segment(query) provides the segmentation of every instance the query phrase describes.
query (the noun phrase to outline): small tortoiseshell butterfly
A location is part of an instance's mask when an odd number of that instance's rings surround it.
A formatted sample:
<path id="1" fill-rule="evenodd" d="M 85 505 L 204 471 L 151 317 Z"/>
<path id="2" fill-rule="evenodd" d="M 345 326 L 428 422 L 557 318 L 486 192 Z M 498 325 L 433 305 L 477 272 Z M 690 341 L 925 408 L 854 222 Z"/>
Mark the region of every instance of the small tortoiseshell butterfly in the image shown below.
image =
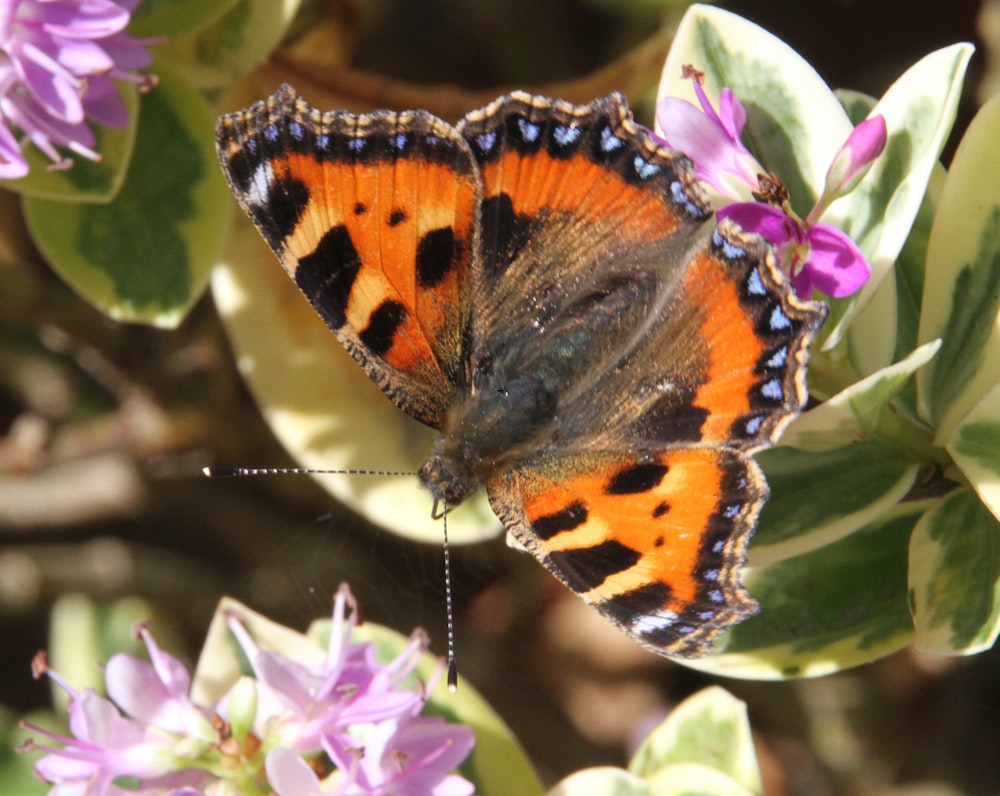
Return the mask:
<path id="1" fill-rule="evenodd" d="M 684 155 L 659 147 L 633 119 L 620 94 L 580 106 L 515 91 L 451 125 L 425 112 L 320 113 L 284 85 L 272 97 L 219 119 L 218 142 L 221 163 L 236 197 L 309 301 L 360 365 L 398 407 L 441 433 L 418 475 L 435 500 L 454 507 L 482 486 L 504 526 L 560 580 L 641 644 L 667 656 L 701 656 L 721 630 L 757 611 L 738 576 L 767 487 L 751 453 L 772 444 L 806 400 L 806 350 L 825 314 L 821 305 L 798 300 L 776 268 L 770 246 L 727 222 L 716 225 Z"/>

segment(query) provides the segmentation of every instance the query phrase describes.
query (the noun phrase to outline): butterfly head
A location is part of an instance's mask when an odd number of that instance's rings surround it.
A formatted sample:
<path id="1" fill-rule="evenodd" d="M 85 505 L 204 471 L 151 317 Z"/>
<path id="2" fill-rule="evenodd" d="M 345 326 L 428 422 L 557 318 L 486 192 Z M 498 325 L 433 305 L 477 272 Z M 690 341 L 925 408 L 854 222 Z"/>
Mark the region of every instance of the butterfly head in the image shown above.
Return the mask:
<path id="1" fill-rule="evenodd" d="M 440 502 L 450 509 L 460 504 L 480 487 L 482 483 L 468 472 L 463 472 L 459 462 L 435 455 L 423 463 L 418 472 L 418 477 L 434 498 L 436 504 Z"/>
<path id="2" fill-rule="evenodd" d="M 431 456 L 419 470 L 419 478 L 435 498 L 454 507 L 496 476 L 509 470 L 538 448 L 552 431 L 557 402 L 556 395 L 547 381 L 539 375 L 523 373 L 509 377 L 499 377 L 496 372 L 479 372 L 480 383 L 462 399 L 454 403 L 447 415 Z"/>

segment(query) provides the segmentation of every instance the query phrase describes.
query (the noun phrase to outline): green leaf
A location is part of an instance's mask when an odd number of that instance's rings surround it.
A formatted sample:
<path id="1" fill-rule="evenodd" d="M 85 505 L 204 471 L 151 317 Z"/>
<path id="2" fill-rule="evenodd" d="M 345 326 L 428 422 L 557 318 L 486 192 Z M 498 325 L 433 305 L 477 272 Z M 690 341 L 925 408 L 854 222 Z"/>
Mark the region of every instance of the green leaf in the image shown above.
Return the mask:
<path id="1" fill-rule="evenodd" d="M 704 5 L 692 5 L 680 23 L 663 70 L 657 97 L 674 96 L 696 102 L 690 80 L 681 79 L 682 67 L 690 64 L 705 74 L 703 85 L 710 99 L 717 99 L 723 87 L 731 87 L 749 115 L 743 141 L 767 169 L 778 173 L 790 192 L 793 208 L 805 218 L 822 189 L 828 165 L 853 128 L 841 104 L 812 66 L 781 40 L 764 29 L 732 13 Z"/>
<path id="2" fill-rule="evenodd" d="M 171 41 L 159 50 L 159 55 L 172 63 L 183 63 L 187 74 L 202 88 L 230 88 L 234 82 L 250 73 L 255 67 L 265 62 L 284 37 L 301 5 L 301 0 L 238 0 L 234 2 L 228 0 L 224 14 L 217 15 L 192 36 Z"/>
<path id="3" fill-rule="evenodd" d="M 143 0 L 132 13 L 128 33 L 138 38 L 157 37 L 166 37 L 170 39 L 192 34 L 217 20 L 241 0 Z"/>
<path id="4" fill-rule="evenodd" d="M 866 119 L 877 102 L 876 98 L 864 93 L 849 89 L 839 88 L 834 90 L 835 95 L 847 114 L 851 124 L 855 126 Z"/>
<path id="5" fill-rule="evenodd" d="M 128 111 L 128 123 L 121 130 L 92 125 L 96 140 L 93 148 L 102 158 L 97 162 L 63 150 L 75 160 L 73 166 L 65 170 L 49 170 L 52 162 L 35 147 L 29 147 L 24 151 L 31 172 L 23 179 L 0 181 L 2 187 L 25 196 L 77 202 L 108 202 L 115 196 L 125 178 L 132 154 L 138 123 L 139 98 L 134 86 L 119 83 L 118 90 Z"/>
<path id="6" fill-rule="evenodd" d="M 847 328 L 847 347 L 850 364 L 858 375 L 866 376 L 890 364 L 897 346 L 897 333 L 896 320 L 899 314 L 897 304 L 898 298 L 893 271 L 885 275 L 864 306 L 863 311 L 853 316 L 853 320 Z M 841 318 L 853 311 L 854 299 L 834 300 L 831 309 Z"/>
<path id="7" fill-rule="evenodd" d="M 910 491 L 919 470 L 918 463 L 902 456 L 897 448 L 876 437 L 830 450 L 808 451 L 782 446 L 762 452 L 756 457 L 764 469 L 772 496 L 762 509 L 757 531 L 750 545 L 749 560 L 752 566 L 759 566 L 790 558 L 833 543 L 867 526 L 893 507 Z"/>
<path id="8" fill-rule="evenodd" d="M 995 518 L 1000 520 L 1000 385 L 989 392 L 957 426 L 947 447 L 955 462 Z"/>
<path id="9" fill-rule="evenodd" d="M 931 341 L 912 352 L 901 361 L 883 368 L 867 377 L 856 382 L 796 419 L 782 438 L 782 445 L 809 451 L 831 450 L 865 438 L 876 431 L 880 417 L 889 403 L 904 387 L 918 370 L 933 359 L 940 347 L 940 341 Z"/>
<path id="10" fill-rule="evenodd" d="M 875 373 L 892 362 L 898 362 L 916 353 L 928 240 L 945 178 L 944 170 L 938 163 L 934 169 L 919 211 L 907 239 L 895 263 L 869 301 L 858 313 L 847 329 L 846 341 L 849 359 L 856 373 L 865 376 Z M 914 425 L 927 426 L 917 413 L 916 380 L 907 380 L 893 400 L 893 409 Z"/>
<path id="11" fill-rule="evenodd" d="M 25 215 L 32 237 L 51 266 L 86 299 L 115 319 L 150 323 L 161 327 L 175 327 L 201 293 L 224 236 L 232 204 L 214 154 L 214 113 L 201 96 L 171 70 L 163 68 L 158 87 L 143 97 L 133 158 L 126 179 L 112 201 L 105 204 L 84 204 L 25 198 Z"/>
<path id="12" fill-rule="evenodd" d="M 972 491 L 962 490 L 951 495 L 924 516 L 915 528 L 910 548 L 910 583 L 917 647 L 925 651 L 952 654 L 971 654 L 991 648 L 1000 630 L 1000 524 Z"/>
<path id="13" fill-rule="evenodd" d="M 896 343 L 894 361 L 901 359 L 918 347 L 920 316 L 929 239 L 946 177 L 945 169 L 938 162 L 932 172 L 928 187 L 909 235 L 891 273 L 894 278 L 897 296 Z M 916 411 L 915 382 L 912 388 L 914 395 L 908 402 Z M 863 344 L 863 339 L 855 339 L 852 344 L 857 347 Z"/>
<path id="14" fill-rule="evenodd" d="M 697 763 L 680 763 L 663 767 L 648 780 L 652 786 L 655 796 L 755 796 L 760 790 L 749 790 L 724 774 Z"/>
<path id="15" fill-rule="evenodd" d="M 0 705 L 0 791 L 7 796 L 44 796 L 51 792 L 51 787 L 33 774 L 33 767 L 41 755 L 40 751 L 21 753 L 15 751 L 23 745 L 32 734 L 29 730 L 24 729 L 10 711 Z M 49 714 L 38 714 L 23 717 L 23 719 L 56 732 L 65 733 L 66 727 L 53 720 Z M 46 742 L 36 736 L 37 741 Z"/>
<path id="16" fill-rule="evenodd" d="M 944 341 L 939 356 L 917 378 L 920 415 L 936 426 L 938 444 L 945 444 L 962 418 L 1000 381 L 1000 198 L 1000 146 L 1000 97 L 995 97 L 979 111 L 960 142 L 944 185 L 939 207 L 929 240 L 919 332 L 920 342 L 939 337 Z"/>
<path id="17" fill-rule="evenodd" d="M 660 791 L 653 788 L 648 782 L 621 769 L 610 767 L 587 768 L 574 773 L 560 782 L 547 792 L 547 796 L 660 796 Z M 519 789 L 515 788 L 510 793 L 520 793 Z"/>
<path id="18" fill-rule="evenodd" d="M 853 309 L 827 325 L 826 350 L 838 343 L 857 309 L 866 305 L 892 267 L 910 232 L 941 150 L 953 125 L 966 67 L 973 51 L 970 44 L 956 44 L 927 55 L 907 70 L 886 92 L 869 114 L 884 116 L 889 136 L 885 149 L 856 189 L 832 204 L 821 219 L 845 230 L 866 254 L 872 267 L 872 277 L 853 303 Z"/>
<path id="19" fill-rule="evenodd" d="M 907 597 L 907 558 L 910 535 L 918 519 L 931 503 L 900 504 L 866 527 L 837 542 L 785 561 L 747 570 L 743 580 L 760 605 L 760 612 L 731 629 L 724 654 L 686 661 L 685 665 L 718 675 L 758 679 L 775 679 L 826 674 L 876 659 L 902 647 L 912 639 L 913 629 Z"/>
<path id="20" fill-rule="evenodd" d="M 744 793 L 759 794 L 763 790 L 745 704 L 719 687 L 709 687 L 687 698 L 643 741 L 630 762 L 629 772 L 649 780 L 665 767 L 674 764 L 697 764 L 725 776 Z M 710 790 L 706 793 L 732 792 Z"/>

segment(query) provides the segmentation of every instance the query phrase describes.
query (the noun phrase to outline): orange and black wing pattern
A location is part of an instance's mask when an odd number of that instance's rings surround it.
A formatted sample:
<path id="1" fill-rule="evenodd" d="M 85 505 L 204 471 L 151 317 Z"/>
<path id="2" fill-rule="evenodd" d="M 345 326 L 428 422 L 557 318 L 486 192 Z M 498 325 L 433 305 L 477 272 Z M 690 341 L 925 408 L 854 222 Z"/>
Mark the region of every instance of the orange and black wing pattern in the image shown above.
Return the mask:
<path id="1" fill-rule="evenodd" d="M 248 109 L 220 117 L 217 132 L 220 162 L 237 199 L 301 290 L 347 349 L 398 407 L 430 426 L 439 426 L 450 402 L 453 386 L 460 370 L 463 326 L 468 312 L 468 276 L 476 246 L 479 183 L 476 165 L 466 142 L 453 127 L 428 113 L 379 111 L 368 115 L 316 111 L 287 86 Z"/>
<path id="2" fill-rule="evenodd" d="M 583 107 L 518 93 L 470 115 L 459 126 L 477 158 L 483 183 L 482 268 L 474 273 L 473 297 L 489 297 L 487 310 L 472 317 L 471 361 L 490 363 L 470 375 L 480 393 L 491 394 L 530 370 L 555 398 L 551 417 L 488 484 L 491 503 L 507 527 L 553 574 L 637 640 L 660 653 L 683 656 L 702 655 L 722 630 L 757 610 L 739 580 L 748 542 L 768 491 L 762 473 L 749 454 L 772 443 L 804 403 L 807 347 L 825 314 L 819 306 L 797 300 L 775 266 L 769 246 L 731 224 L 715 225 L 683 156 L 663 149 L 633 121 L 622 98 L 614 95 Z"/>

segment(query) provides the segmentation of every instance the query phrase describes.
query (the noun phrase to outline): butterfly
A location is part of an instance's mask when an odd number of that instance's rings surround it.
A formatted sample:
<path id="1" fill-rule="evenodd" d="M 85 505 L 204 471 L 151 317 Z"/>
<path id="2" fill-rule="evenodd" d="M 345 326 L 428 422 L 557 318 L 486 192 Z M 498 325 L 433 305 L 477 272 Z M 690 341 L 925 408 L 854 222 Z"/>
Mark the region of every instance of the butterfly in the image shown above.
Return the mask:
<path id="1" fill-rule="evenodd" d="M 798 300 L 779 271 L 769 244 L 727 222 L 716 224 L 686 156 L 663 148 L 634 121 L 624 98 L 616 93 L 583 106 L 514 91 L 450 124 L 424 111 L 319 112 L 285 84 L 270 98 L 219 119 L 217 133 L 219 160 L 236 198 L 318 314 L 391 402 L 440 433 L 417 475 L 438 504 L 452 508 L 483 486 L 495 512 L 510 533 L 562 582 L 635 640 L 664 656 L 690 657 L 705 654 L 720 632 L 758 610 L 739 578 L 748 542 L 768 491 L 752 453 L 773 444 L 805 402 L 808 347 L 825 316 L 824 305 Z"/>

